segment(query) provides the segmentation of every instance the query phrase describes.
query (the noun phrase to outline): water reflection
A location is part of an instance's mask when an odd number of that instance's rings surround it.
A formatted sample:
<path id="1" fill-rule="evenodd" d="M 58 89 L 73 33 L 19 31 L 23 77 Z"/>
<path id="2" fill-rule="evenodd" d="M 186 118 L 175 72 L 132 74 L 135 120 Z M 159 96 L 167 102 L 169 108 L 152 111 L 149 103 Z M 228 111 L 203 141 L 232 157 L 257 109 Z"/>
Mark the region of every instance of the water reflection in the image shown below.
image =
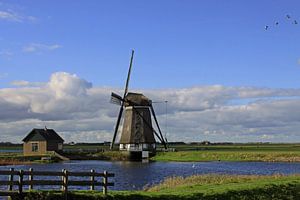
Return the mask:
<path id="1" fill-rule="evenodd" d="M 146 185 L 156 184 L 163 180 L 164 178 L 174 176 L 188 176 L 196 174 L 209 174 L 213 173 L 226 174 L 254 174 L 258 175 L 285 174 L 291 174 L 300 173 L 300 163 L 282 163 L 252 162 L 152 162 L 148 163 L 134 162 L 126 162 L 120 161 L 116 162 L 104 161 L 70 161 L 66 162 L 49 164 L 37 164 L 13 166 L 0 166 L 1 170 L 13 167 L 17 170 L 21 169 L 26 170 L 31 169 L 43 171 L 49 170 L 54 171 L 61 171 L 63 168 L 71 171 L 90 171 L 92 168 L 99 172 L 106 170 L 115 174 L 116 178 L 111 178 L 111 180 L 115 181 L 115 186 L 110 189 L 117 190 L 132 190 L 141 189 Z"/>

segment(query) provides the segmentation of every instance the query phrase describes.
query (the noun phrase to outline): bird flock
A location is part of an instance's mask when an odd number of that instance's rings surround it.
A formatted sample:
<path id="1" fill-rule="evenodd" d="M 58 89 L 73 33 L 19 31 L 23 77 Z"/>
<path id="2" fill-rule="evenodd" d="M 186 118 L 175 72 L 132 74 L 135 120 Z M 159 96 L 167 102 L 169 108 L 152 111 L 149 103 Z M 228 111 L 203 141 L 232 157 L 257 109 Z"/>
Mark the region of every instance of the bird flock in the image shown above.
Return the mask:
<path id="1" fill-rule="evenodd" d="M 287 14 L 285 17 L 286 20 L 283 22 L 287 23 L 286 22 L 290 23 L 294 25 L 297 25 L 298 23 L 298 21 L 297 20 L 292 18 L 291 15 Z M 273 26 L 270 25 L 266 25 L 265 28 L 265 30 L 267 30 L 271 27 Z M 280 22 L 279 24 L 279 21 L 275 21 L 274 25 L 277 26 L 279 26 Z"/>

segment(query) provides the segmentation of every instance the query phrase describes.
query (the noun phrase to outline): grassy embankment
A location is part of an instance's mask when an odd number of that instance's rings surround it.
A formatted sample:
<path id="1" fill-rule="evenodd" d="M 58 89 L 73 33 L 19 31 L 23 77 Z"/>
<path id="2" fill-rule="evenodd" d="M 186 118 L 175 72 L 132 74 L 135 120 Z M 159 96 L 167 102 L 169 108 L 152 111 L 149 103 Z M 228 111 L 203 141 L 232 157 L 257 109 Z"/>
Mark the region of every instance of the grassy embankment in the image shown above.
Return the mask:
<path id="1" fill-rule="evenodd" d="M 63 155 L 71 159 L 72 160 L 103 160 L 120 161 L 124 161 L 129 160 L 128 155 L 123 152 L 117 151 L 113 151 L 107 150 L 107 151 L 92 153 L 81 152 L 63 153 Z"/>
<path id="2" fill-rule="evenodd" d="M 195 145 L 185 145 L 177 146 L 177 152 L 158 152 L 156 156 L 152 158 L 152 160 L 159 161 L 180 161 L 184 162 L 189 161 L 189 162 L 206 161 L 254 161 L 277 162 L 300 162 L 300 144 L 245 144 L 243 145 L 207 145 L 203 146 Z"/>
<path id="3" fill-rule="evenodd" d="M 151 159 L 157 161 L 188 161 L 192 162 L 201 161 L 248 161 L 285 162 L 300 162 L 300 144 L 237 144 L 215 145 L 191 145 L 188 144 L 184 145 L 171 145 L 170 148 L 175 149 L 175 152 L 157 152 L 156 156 Z M 73 157 L 73 159 L 83 159 L 108 160 L 126 160 L 127 156 L 117 151 L 109 151 L 108 146 L 82 145 L 66 146 L 65 148 L 69 150 L 75 149 L 81 149 L 83 153 L 77 153 Z M 102 149 L 104 152 L 90 153 L 84 153 L 87 150 L 94 150 L 97 149 Z M 72 159 L 72 154 L 70 156 Z"/>
<path id="4" fill-rule="evenodd" d="M 228 199 L 232 200 L 237 199 L 267 199 L 271 200 L 280 199 L 300 199 L 300 175 L 283 176 L 279 175 L 267 176 L 255 176 L 210 175 L 202 175 L 200 176 L 193 176 L 185 178 L 179 177 L 169 178 L 160 184 L 158 185 L 147 188 L 141 191 L 109 191 L 108 197 L 104 197 L 100 192 L 92 191 L 76 191 L 69 193 L 69 198 L 78 200 L 83 199 L 89 199 L 93 200 L 100 199 L 138 199 L 142 200 L 147 199 L 163 199 L 167 200 L 176 199 L 182 199 L 186 200 L 197 199 L 216 200 L 220 199 L 224 200 Z M 63 199 L 61 192 L 55 191 L 50 192 L 30 192 L 25 199 Z"/>
<path id="5" fill-rule="evenodd" d="M 52 158 L 49 160 L 40 160 L 42 159 L 40 158 L 44 156 L 22 156 L 24 155 L 21 153 L 0 153 L 0 166 L 3 165 L 17 165 L 24 164 L 39 163 L 43 163 L 56 162 L 60 161 L 60 159 L 52 155 L 43 155 L 45 156 L 49 156 Z"/>

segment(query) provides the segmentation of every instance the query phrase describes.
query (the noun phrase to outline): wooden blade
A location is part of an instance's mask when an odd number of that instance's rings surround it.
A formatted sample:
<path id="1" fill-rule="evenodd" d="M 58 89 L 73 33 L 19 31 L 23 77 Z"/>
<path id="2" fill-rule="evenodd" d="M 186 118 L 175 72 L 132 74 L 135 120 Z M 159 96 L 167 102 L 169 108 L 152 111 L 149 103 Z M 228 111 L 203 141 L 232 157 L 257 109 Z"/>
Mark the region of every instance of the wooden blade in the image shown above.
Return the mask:
<path id="1" fill-rule="evenodd" d="M 154 118 L 157 128 L 158 128 L 161 139 L 161 141 L 163 144 L 166 150 L 167 148 L 167 146 L 162 134 L 161 130 L 156 117 L 153 106 L 152 105 L 151 103 L 150 108 L 150 109 Z"/>
<path id="2" fill-rule="evenodd" d="M 114 93 L 112 93 L 111 97 L 115 100 L 117 99 L 121 101 L 121 105 L 117 121 L 115 128 L 115 129 L 112 142 L 111 143 L 110 149 L 113 149 L 113 146 L 115 142 L 116 137 L 118 130 L 122 115 L 124 103 L 124 100 L 127 94 L 128 90 L 130 77 L 132 65 L 133 61 L 134 51 L 133 49 L 132 52 L 130 62 L 127 78 L 123 98 L 122 98 L 118 95 Z M 118 103 L 118 101 L 114 101 L 117 103 Z"/>
<path id="3" fill-rule="evenodd" d="M 116 137 L 118 130 L 122 115 L 123 109 L 123 103 L 122 101 L 122 105 L 121 105 L 117 121 L 115 128 L 115 129 L 112 141 L 110 147 L 110 149 L 113 149 L 113 146 L 115 142 Z"/>
<path id="4" fill-rule="evenodd" d="M 123 97 L 124 100 L 126 96 L 128 91 L 130 77 L 131 71 L 133 60 L 134 54 L 134 50 L 132 50 L 132 52 L 130 62 L 128 73 L 126 82 L 125 89 Z"/>
<path id="5" fill-rule="evenodd" d="M 111 94 L 111 98 L 110 102 L 114 104 L 121 105 L 122 103 L 122 101 L 124 101 L 120 95 L 119 97 L 119 95 L 112 92 Z"/>

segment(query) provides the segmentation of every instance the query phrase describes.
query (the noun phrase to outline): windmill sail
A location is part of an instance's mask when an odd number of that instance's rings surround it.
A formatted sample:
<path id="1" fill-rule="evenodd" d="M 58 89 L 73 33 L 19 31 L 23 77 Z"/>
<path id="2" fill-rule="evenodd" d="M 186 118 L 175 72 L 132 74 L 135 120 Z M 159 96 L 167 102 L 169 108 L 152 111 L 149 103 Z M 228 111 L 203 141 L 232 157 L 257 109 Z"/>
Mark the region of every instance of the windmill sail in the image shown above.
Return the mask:
<path id="1" fill-rule="evenodd" d="M 111 98 L 110 102 L 114 104 L 121 105 L 122 105 L 122 101 L 123 101 L 122 97 L 117 94 L 113 93 L 111 94 Z"/>
<path id="2" fill-rule="evenodd" d="M 116 124 L 114 133 L 110 148 L 111 149 L 113 149 L 113 144 L 114 146 L 115 141 L 119 126 L 123 111 L 124 101 L 122 101 L 121 104 L 118 117 L 117 122 Z M 134 50 L 132 50 L 132 52 L 130 62 L 127 78 L 126 82 L 125 89 L 123 97 L 124 100 L 128 91 L 129 82 L 130 78 L 130 76 L 132 65 L 134 53 Z M 115 95 L 114 98 L 117 98 L 117 96 L 120 97 L 118 96 L 120 95 Z"/>

